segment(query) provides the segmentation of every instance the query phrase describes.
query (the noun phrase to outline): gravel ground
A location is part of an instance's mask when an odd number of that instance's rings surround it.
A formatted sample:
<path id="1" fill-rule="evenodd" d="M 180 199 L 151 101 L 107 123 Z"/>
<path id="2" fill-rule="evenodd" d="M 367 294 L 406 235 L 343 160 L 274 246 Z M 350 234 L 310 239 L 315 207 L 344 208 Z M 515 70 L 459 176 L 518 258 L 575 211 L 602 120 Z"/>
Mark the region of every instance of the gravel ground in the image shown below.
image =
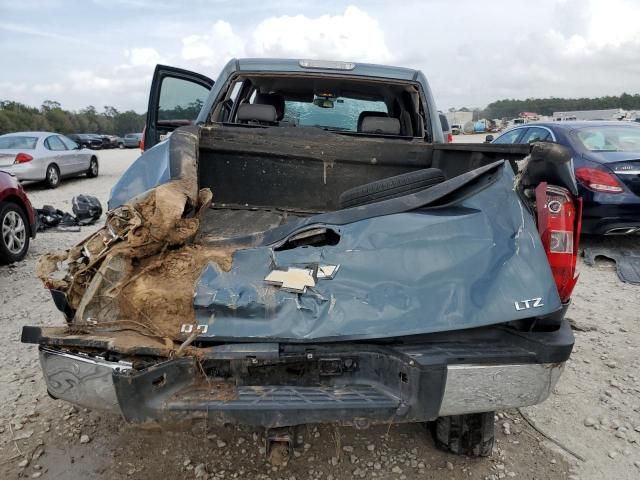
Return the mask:
<path id="1" fill-rule="evenodd" d="M 149 430 L 127 426 L 118 418 L 75 408 L 48 398 L 39 369 L 36 347 L 18 343 L 22 325 L 63 325 L 62 317 L 33 273 L 36 257 L 49 250 L 69 248 L 97 227 L 89 227 L 78 233 L 45 232 L 37 236 L 25 261 L 9 267 L 0 267 L 0 323 L 5 326 L 5 335 L 0 338 L 0 403 L 6 407 L 0 409 L 0 478 L 61 478 L 68 479 L 101 478 L 196 478 L 323 479 L 372 478 L 413 479 L 421 478 L 450 479 L 474 478 L 563 479 L 639 478 L 640 474 L 640 334 L 639 322 L 640 298 L 638 287 L 620 283 L 610 262 L 591 267 L 581 266 L 582 272 L 568 316 L 575 322 L 576 348 L 555 391 L 543 405 L 524 409 L 526 416 L 547 435 L 541 435 L 516 411 L 498 412 L 497 445 L 493 458 L 471 459 L 438 452 L 424 428 L 418 425 L 384 426 L 361 430 L 323 425 L 302 428 L 303 444 L 287 467 L 271 467 L 265 460 L 262 432 L 237 428 L 205 429 L 201 424 L 187 430 Z M 105 203 L 111 186 L 138 154 L 138 150 L 100 152 L 101 172 L 99 178 L 66 180 L 56 191 L 33 185 L 26 187 L 34 206 L 49 204 L 70 212 L 72 195 L 91 192 Z M 608 243 L 639 247 L 638 241 L 607 239 Z M 456 141 L 483 141 L 483 136 L 456 136 Z M 547 438 L 555 440 L 584 460 L 577 459 Z M 585 238 L 583 245 L 598 245 L 602 240 Z"/>

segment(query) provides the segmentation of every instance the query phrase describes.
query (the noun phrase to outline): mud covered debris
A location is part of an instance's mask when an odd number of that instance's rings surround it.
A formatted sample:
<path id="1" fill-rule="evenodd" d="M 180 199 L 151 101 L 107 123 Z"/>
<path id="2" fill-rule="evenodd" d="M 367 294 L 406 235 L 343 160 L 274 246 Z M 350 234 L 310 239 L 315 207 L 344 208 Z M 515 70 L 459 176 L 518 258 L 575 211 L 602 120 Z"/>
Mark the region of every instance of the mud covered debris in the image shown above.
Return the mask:
<path id="1" fill-rule="evenodd" d="M 203 268 L 211 262 L 222 270 L 228 271 L 231 267 L 232 251 L 208 248 L 195 244 L 201 221 L 201 213 L 211 205 L 212 193 L 206 188 L 194 195 L 193 181 L 181 179 L 158 186 L 142 197 L 109 212 L 104 227 L 68 251 L 49 253 L 40 258 L 36 267 L 36 274 L 48 288 L 64 293 L 67 302 L 75 314 L 68 331 L 86 330 L 132 331 L 143 335 L 173 339 L 179 335 L 180 325 L 194 322 L 192 302 L 193 285 Z"/>

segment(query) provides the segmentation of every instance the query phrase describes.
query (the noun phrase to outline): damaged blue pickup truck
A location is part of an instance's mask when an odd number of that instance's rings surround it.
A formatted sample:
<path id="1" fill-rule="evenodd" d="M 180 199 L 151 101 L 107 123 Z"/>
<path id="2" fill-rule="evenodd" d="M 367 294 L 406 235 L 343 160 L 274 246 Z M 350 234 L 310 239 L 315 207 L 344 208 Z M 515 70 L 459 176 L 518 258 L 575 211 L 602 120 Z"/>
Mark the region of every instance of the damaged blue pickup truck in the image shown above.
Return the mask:
<path id="1" fill-rule="evenodd" d="M 560 146 L 548 143 L 525 145 L 445 144 L 437 110 L 425 75 L 410 69 L 343 62 L 243 59 L 230 61 L 215 83 L 202 75 L 158 65 L 152 82 L 143 152 L 113 188 L 105 226 L 70 250 L 42 256 L 36 270 L 67 321 L 64 327 L 24 327 L 22 342 L 38 344 L 42 368 L 50 396 L 85 407 L 110 411 L 133 423 L 207 419 L 208 424 L 245 424 L 274 429 L 324 421 L 363 428 L 375 423 L 428 422 L 438 447 L 464 455 L 490 456 L 494 439 L 494 411 L 542 403 L 556 384 L 575 341 L 565 316 L 575 282 L 581 211 L 570 155 Z"/>

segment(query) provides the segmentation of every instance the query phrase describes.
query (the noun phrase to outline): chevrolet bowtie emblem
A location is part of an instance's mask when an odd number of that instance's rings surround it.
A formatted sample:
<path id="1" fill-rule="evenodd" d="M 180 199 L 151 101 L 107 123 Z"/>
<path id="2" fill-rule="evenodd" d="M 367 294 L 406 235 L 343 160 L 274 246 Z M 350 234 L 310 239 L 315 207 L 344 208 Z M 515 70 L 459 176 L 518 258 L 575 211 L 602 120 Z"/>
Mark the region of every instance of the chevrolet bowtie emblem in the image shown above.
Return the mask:
<path id="1" fill-rule="evenodd" d="M 273 270 L 265 277 L 264 281 L 269 284 L 279 286 L 284 290 L 296 293 L 304 293 L 308 287 L 315 287 L 317 280 L 333 279 L 339 269 L 339 265 L 323 265 L 317 267 L 317 271 L 311 268 L 304 268 L 290 267 L 286 270 Z"/>

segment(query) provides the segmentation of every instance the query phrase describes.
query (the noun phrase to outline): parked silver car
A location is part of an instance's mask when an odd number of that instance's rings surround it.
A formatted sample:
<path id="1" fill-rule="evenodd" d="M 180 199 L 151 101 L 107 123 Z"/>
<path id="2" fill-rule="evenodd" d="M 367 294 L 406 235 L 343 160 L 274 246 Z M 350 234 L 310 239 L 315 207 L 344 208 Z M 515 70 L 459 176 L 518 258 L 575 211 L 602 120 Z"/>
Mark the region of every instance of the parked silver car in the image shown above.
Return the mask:
<path id="1" fill-rule="evenodd" d="M 90 178 L 97 177 L 99 170 L 98 159 L 94 151 L 81 148 L 78 144 L 65 136 L 49 132 L 17 132 L 0 136 L 0 169 L 12 173 L 21 181 L 27 180 L 44 181 L 51 188 L 56 188 L 63 177 L 86 174 Z"/>
<path id="2" fill-rule="evenodd" d="M 122 147 L 120 148 L 138 148 L 139 146 L 140 141 L 142 138 L 142 133 L 128 133 L 130 134 L 126 134 L 123 138 Z"/>

